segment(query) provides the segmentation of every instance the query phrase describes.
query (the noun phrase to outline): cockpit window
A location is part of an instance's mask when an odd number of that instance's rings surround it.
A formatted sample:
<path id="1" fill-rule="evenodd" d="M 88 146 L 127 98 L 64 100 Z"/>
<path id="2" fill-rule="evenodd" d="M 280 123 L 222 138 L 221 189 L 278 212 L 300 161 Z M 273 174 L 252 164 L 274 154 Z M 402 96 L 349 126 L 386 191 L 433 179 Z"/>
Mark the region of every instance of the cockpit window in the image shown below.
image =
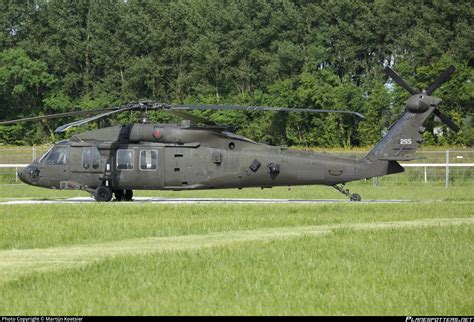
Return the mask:
<path id="1" fill-rule="evenodd" d="M 120 170 L 132 170 L 134 165 L 134 151 L 132 150 L 124 149 L 121 149 L 117 150 L 117 155 L 116 162 L 117 160 L 116 168 Z"/>
<path id="2" fill-rule="evenodd" d="M 66 162 L 67 148 L 65 147 L 54 147 L 46 154 L 40 160 L 40 162 L 50 165 L 66 165 L 67 160 Z"/>
<path id="3" fill-rule="evenodd" d="M 82 151 L 82 165 L 84 169 L 88 169 L 90 168 L 95 169 L 99 169 L 100 165 L 100 154 L 97 148 L 95 147 L 84 147 Z"/>
<path id="4" fill-rule="evenodd" d="M 141 150 L 140 153 L 140 170 L 156 170 L 157 168 L 158 151 L 156 150 Z"/>

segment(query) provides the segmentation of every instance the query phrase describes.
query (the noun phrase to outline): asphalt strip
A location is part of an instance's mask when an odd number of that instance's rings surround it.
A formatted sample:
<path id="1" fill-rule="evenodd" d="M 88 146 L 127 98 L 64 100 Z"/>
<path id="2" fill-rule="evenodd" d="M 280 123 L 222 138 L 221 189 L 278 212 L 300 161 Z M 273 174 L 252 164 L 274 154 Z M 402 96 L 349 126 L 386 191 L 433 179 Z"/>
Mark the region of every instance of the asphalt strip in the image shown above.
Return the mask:
<path id="1" fill-rule="evenodd" d="M 0 250 L 0 283 L 8 282 L 29 274 L 76 268 L 99 261 L 119 256 L 141 255 L 192 250 L 228 245 L 236 243 L 274 240 L 295 238 L 305 236 L 318 236 L 331 233 L 340 229 L 367 230 L 396 229 L 402 229 L 474 224 L 474 218 L 439 218 L 408 221 L 383 222 L 290 227 L 271 228 L 252 230 L 243 230 L 211 233 L 200 235 L 187 235 L 179 236 L 138 238 L 125 240 L 91 244 L 64 246 L 38 249 Z"/>
<path id="2" fill-rule="evenodd" d="M 131 202 L 126 202 L 126 204 L 141 204 L 145 203 L 156 204 L 316 204 L 339 203 L 356 203 L 350 201 L 347 199 L 329 199 L 325 200 L 321 199 L 315 200 L 302 200 L 280 199 L 250 199 L 228 198 L 171 198 L 149 197 L 137 197 Z M 75 197 L 75 198 L 48 200 L 37 200 L 31 199 L 15 200 L 0 202 L 0 205 L 17 205 L 40 204 L 74 204 L 95 203 L 94 199 L 90 197 Z M 365 201 L 357 202 L 357 204 L 378 203 L 396 203 L 411 202 L 408 200 L 367 200 Z M 114 204 L 123 204 L 116 202 L 110 202 Z"/>

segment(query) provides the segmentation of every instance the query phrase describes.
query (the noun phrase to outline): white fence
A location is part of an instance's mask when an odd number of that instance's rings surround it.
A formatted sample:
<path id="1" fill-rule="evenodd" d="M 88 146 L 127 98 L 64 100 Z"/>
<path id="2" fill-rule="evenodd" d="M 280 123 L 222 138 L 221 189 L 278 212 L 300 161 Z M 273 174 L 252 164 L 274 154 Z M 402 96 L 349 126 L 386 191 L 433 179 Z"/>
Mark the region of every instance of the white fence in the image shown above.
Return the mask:
<path id="1" fill-rule="evenodd" d="M 418 163 L 412 164 L 414 163 L 401 164 L 404 168 L 411 167 L 418 167 L 423 168 L 423 173 L 424 183 L 428 183 L 428 169 L 429 167 L 433 167 L 444 168 L 445 170 L 445 186 L 447 187 L 449 186 L 450 178 L 450 168 L 465 168 L 474 167 L 474 163 L 454 163 L 450 164 L 449 161 L 446 163 Z"/>
<path id="2" fill-rule="evenodd" d="M 378 186 L 386 184 L 398 184 L 422 182 L 426 184 L 430 183 L 443 185 L 447 187 L 451 185 L 466 182 L 470 182 L 474 183 L 474 150 L 468 149 L 460 150 L 430 151 L 420 151 L 415 155 L 425 162 L 409 163 L 402 163 L 402 166 L 406 169 L 405 173 L 381 177 L 377 178 L 373 178 L 373 185 Z M 39 147 L 8 147 L 0 148 L 0 184 L 20 183 L 17 174 L 18 169 L 24 167 L 30 162 L 43 154 L 50 147 L 46 146 Z M 363 151 L 349 152 L 335 152 L 335 154 L 350 154 L 359 157 L 364 156 L 367 152 Z"/>
<path id="3" fill-rule="evenodd" d="M 405 168 L 406 174 L 398 174 L 402 178 L 408 175 L 413 175 L 410 170 L 417 168 L 423 171 L 423 181 L 425 184 L 431 181 L 440 181 L 439 177 L 443 174 L 438 171 L 429 171 L 428 168 L 441 168 L 441 171 L 444 171 L 444 183 L 445 187 L 449 187 L 450 183 L 453 178 L 457 178 L 461 177 L 462 181 L 468 181 L 473 179 L 472 173 L 474 173 L 474 171 L 466 171 L 469 173 L 455 174 L 452 173 L 452 169 L 465 168 L 474 168 L 474 163 L 452 163 L 454 164 L 446 163 L 400 163 Z M 379 186 L 381 178 L 377 177 L 373 179 L 373 186 Z M 390 178 L 392 182 L 397 182 L 396 178 L 397 174 Z M 428 179 L 431 175 L 431 180 Z M 410 180 L 411 183 L 415 180 Z"/>
<path id="4" fill-rule="evenodd" d="M 27 164 L 0 164 L 0 184 L 19 183 L 18 170 L 19 168 L 23 168 L 27 166 Z M 11 171 L 2 171 L 2 169 L 8 169 Z M 12 175 L 11 170 L 14 169 L 14 173 Z M 13 181 L 13 177 L 14 175 L 14 179 Z"/>

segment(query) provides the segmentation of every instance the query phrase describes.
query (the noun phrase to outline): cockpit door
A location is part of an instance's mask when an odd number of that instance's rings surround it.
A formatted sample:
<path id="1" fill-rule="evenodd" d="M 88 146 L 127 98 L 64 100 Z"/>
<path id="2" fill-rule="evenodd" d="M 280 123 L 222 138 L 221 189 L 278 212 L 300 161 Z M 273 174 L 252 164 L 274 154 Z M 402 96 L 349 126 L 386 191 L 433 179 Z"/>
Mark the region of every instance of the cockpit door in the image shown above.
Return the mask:
<path id="1" fill-rule="evenodd" d="M 104 172 L 105 163 L 96 145 L 83 145 L 81 146 L 72 146 L 70 154 L 71 156 L 70 168 L 71 174 L 71 181 L 73 181 L 90 187 L 94 187 L 100 184 L 100 178 Z"/>
<path id="2" fill-rule="evenodd" d="M 42 183 L 46 186 L 54 187 L 59 188 L 59 181 L 65 181 L 69 179 L 68 163 L 69 155 L 69 146 L 55 146 L 42 157 L 39 161 L 38 165 L 39 173 L 39 177 Z"/>

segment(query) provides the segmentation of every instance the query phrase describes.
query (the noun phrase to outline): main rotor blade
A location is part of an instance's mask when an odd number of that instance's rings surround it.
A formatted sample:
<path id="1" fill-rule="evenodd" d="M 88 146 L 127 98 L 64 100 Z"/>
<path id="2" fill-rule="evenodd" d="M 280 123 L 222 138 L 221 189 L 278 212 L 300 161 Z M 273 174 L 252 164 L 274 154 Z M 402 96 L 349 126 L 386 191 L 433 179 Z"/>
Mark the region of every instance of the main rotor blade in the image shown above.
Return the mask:
<path id="1" fill-rule="evenodd" d="M 442 113 L 437 109 L 436 108 L 433 112 L 437 117 L 441 119 L 441 121 L 445 124 L 452 130 L 457 133 L 458 132 L 460 131 L 460 127 L 450 118 L 444 114 Z"/>
<path id="2" fill-rule="evenodd" d="M 87 118 L 66 124 L 56 128 L 55 133 L 59 133 L 63 132 L 72 127 L 81 125 L 100 118 L 113 114 L 125 111 L 137 109 L 141 108 L 141 104 L 131 104 L 121 108 L 109 109 L 109 111 L 108 112 L 97 115 Z"/>
<path id="3" fill-rule="evenodd" d="M 439 76 L 433 84 L 429 86 L 430 87 L 426 90 L 426 94 L 429 95 L 431 95 L 435 90 L 445 82 L 448 81 L 451 76 L 455 71 L 456 70 L 454 66 L 452 65 L 451 65 L 442 73 Z"/>
<path id="4" fill-rule="evenodd" d="M 102 109 L 78 111 L 68 112 L 20 119 L 0 122 L 0 125 L 13 124 L 19 122 L 32 121 L 44 119 L 49 119 L 74 116 L 93 114 L 99 114 L 87 118 L 69 123 L 58 127 L 55 131 L 57 134 L 63 132 L 72 127 L 77 126 L 120 112 L 136 110 L 160 110 L 168 112 L 183 118 L 207 125 L 216 125 L 216 123 L 205 118 L 184 112 L 186 110 L 231 110 L 254 111 L 273 111 L 296 112 L 321 113 L 336 113 L 356 115 L 361 118 L 366 118 L 361 113 L 349 111 L 339 110 L 306 109 L 298 108 L 271 107 L 261 106 L 239 106 L 207 105 L 170 105 L 165 103 L 153 102 L 141 102 L 139 103 L 132 103 L 122 106 Z"/>
<path id="5" fill-rule="evenodd" d="M 104 109 L 89 110 L 77 111 L 67 112 L 55 114 L 39 116 L 25 118 L 13 120 L 6 121 L 2 121 L 1 120 L 0 125 L 5 125 L 18 123 L 23 122 L 40 120 L 45 119 L 53 119 L 57 118 L 68 117 L 91 114 L 102 113 L 105 111 L 112 110 L 111 108 L 106 108 Z"/>
<path id="6" fill-rule="evenodd" d="M 218 125 L 212 121 L 205 118 L 188 113 L 182 110 L 164 110 L 164 111 L 177 116 L 183 119 L 192 121 L 194 122 L 212 126 Z"/>
<path id="7" fill-rule="evenodd" d="M 415 94 L 420 93 L 420 92 L 414 89 L 399 76 L 394 70 L 387 66 L 384 68 L 384 72 L 398 84 L 407 90 L 410 94 L 414 95 Z"/>
<path id="8" fill-rule="evenodd" d="M 165 107 L 165 109 L 176 110 L 231 110 L 254 111 L 272 111 L 295 112 L 322 113 L 335 113 L 350 114 L 355 115 L 361 118 L 366 118 L 363 114 L 357 112 L 340 110 L 331 110 L 313 109 L 291 108 L 276 107 L 256 106 L 238 106 L 228 105 L 230 106 L 222 105 L 169 105 Z"/>

